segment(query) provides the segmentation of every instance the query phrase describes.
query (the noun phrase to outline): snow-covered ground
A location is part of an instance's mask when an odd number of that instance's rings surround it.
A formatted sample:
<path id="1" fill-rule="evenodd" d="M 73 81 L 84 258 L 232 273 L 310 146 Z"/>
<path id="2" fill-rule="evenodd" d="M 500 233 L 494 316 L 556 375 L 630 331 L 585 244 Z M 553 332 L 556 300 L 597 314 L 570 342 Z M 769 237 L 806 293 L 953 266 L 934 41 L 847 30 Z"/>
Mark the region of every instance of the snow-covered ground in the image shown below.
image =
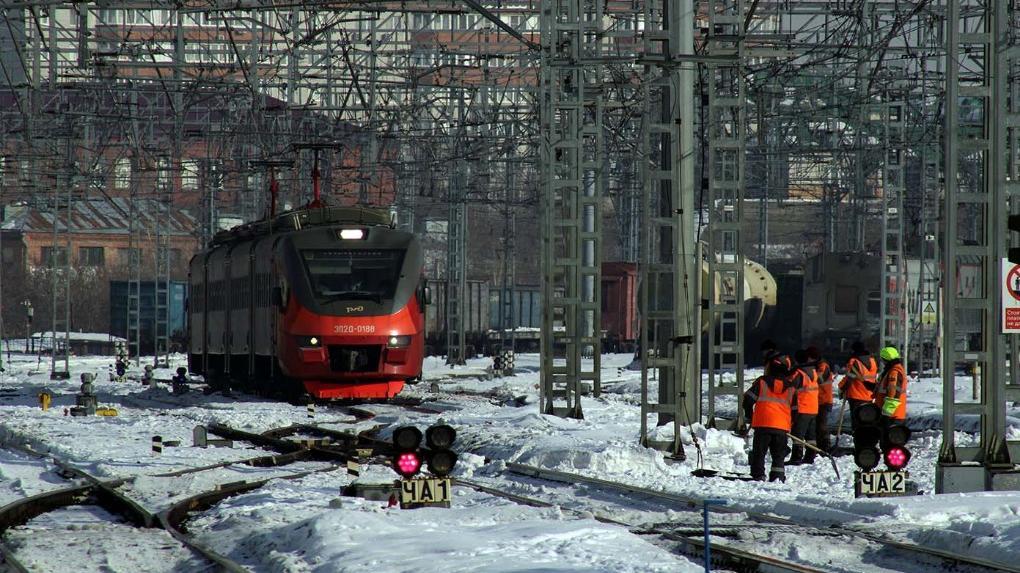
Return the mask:
<path id="1" fill-rule="evenodd" d="M 15 355 L 0 385 L 0 440 L 49 452 L 96 476 L 134 478 L 123 490 L 153 513 L 186 497 L 212 489 L 213 485 L 321 469 L 303 478 L 271 481 L 267 486 L 227 499 L 188 521 L 188 531 L 211 548 L 257 571 L 701 571 L 701 566 L 622 528 L 558 508 L 531 508 L 465 488 L 455 488 L 452 509 L 399 510 L 381 502 L 339 495 L 354 478 L 321 462 L 306 462 L 270 469 L 237 465 L 179 476 L 158 475 L 267 453 L 239 441 L 233 448 L 191 448 L 194 425 L 218 423 L 257 432 L 308 421 L 305 408 L 243 395 L 172 395 L 166 385 L 148 390 L 136 382 L 110 382 L 106 374 L 111 358 L 79 358 L 71 364 L 72 381 L 49 381 L 48 364 Z M 427 359 L 425 381 L 404 391 L 407 396 L 426 398 L 439 415 L 381 404 L 367 406 L 377 417 L 359 423 L 339 411 L 319 407 L 313 423 L 344 431 L 411 424 L 424 428 L 441 419 L 457 428 L 460 459 L 454 476 L 513 487 L 523 494 L 556 498 L 562 489 L 507 473 L 506 463 L 515 462 L 686 495 L 727 499 L 731 507 L 792 518 L 809 525 L 838 524 L 1006 563 L 1020 561 L 1020 492 L 934 495 L 934 467 L 940 441 L 941 380 L 917 379 L 910 387 L 909 414 L 916 431 L 910 446 L 914 456 L 908 468 L 922 495 L 857 501 L 853 496 L 851 457 L 838 458 L 839 480 L 827 462 L 789 468 L 786 485 L 696 478 L 690 472 L 699 466 L 695 436 L 704 468 L 748 472 L 746 439 L 696 423 L 681 431 L 688 462 L 668 464 L 660 453 L 639 446 L 640 373 L 624 369 L 630 355 L 603 356 L 603 396 L 583 399 L 584 420 L 563 419 L 538 414 L 538 356 L 520 355 L 517 376 L 492 379 L 482 375 L 487 359 L 452 369 L 436 358 Z M 24 562 L 41 571 L 63 571 L 70 562 L 83 571 L 187 571 L 193 557 L 158 529 L 143 536 L 100 510 L 79 508 L 50 514 L 9 532 L 4 539 Z M 69 484 L 51 465 L 19 453 L 0 449 L 0 505 Z M 117 417 L 66 417 L 63 410 L 73 405 L 81 372 L 96 372 L 100 404 L 117 407 Z M 776 539 L 759 541 L 785 557 L 811 550 L 838 560 L 850 554 L 790 537 L 787 546 L 776 546 Z M 656 522 L 691 520 L 675 510 L 653 515 L 635 505 L 635 519 Z M 851 571 L 921 571 L 869 561 L 841 567 Z M 391 482 L 396 475 L 384 467 L 371 467 L 358 480 L 364 482 Z M 151 453 L 151 436 L 182 442 L 157 456 Z M 55 396 L 51 410 L 41 411 L 36 396 L 45 388 Z M 1014 411 L 1011 432 L 1020 434 L 1020 413 Z M 960 377 L 958 387 L 969 393 L 971 379 Z M 120 544 L 97 541 L 113 536 L 131 540 Z M 159 370 L 156 377 L 168 379 L 171 371 Z M 754 536 L 743 540 L 753 550 Z"/>

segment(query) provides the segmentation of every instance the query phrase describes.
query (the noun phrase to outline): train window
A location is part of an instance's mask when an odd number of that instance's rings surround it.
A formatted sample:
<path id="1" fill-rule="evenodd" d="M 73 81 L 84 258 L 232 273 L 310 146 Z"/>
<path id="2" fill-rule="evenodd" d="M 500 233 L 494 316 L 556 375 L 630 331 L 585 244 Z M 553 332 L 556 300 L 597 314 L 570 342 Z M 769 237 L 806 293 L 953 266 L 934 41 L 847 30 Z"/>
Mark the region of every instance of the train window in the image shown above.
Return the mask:
<path id="1" fill-rule="evenodd" d="M 371 300 L 380 301 L 393 298 L 399 281 L 404 254 L 404 250 L 392 249 L 339 249 L 335 250 L 304 250 L 302 255 L 315 296 L 326 301 L 333 300 Z"/>
<path id="2" fill-rule="evenodd" d="M 857 313 L 859 304 L 858 301 L 858 288 L 853 286 L 836 286 L 834 293 L 834 312 L 844 314 L 853 314 Z"/>

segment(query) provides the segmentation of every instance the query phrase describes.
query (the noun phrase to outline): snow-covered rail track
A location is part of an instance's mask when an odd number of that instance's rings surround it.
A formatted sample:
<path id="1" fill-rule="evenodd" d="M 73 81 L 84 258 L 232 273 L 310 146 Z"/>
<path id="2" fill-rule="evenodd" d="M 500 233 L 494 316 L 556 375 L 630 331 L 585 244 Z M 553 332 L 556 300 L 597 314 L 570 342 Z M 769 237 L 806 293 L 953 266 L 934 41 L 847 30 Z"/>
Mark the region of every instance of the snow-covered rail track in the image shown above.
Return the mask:
<path id="1" fill-rule="evenodd" d="M 785 531 L 787 535 L 794 536 L 820 538 L 831 544 L 835 538 L 845 541 L 844 545 L 872 555 L 876 559 L 886 559 L 893 563 L 919 563 L 945 570 L 957 572 L 987 573 L 994 572 L 1020 573 L 1020 567 L 966 555 L 962 555 L 936 548 L 894 540 L 870 533 L 839 525 L 820 527 L 800 523 L 787 518 L 742 509 L 738 506 L 711 506 L 713 513 L 744 517 L 743 523 L 726 523 L 719 526 L 719 532 L 741 539 L 745 544 L 753 534 L 769 536 L 784 534 L 780 525 L 796 529 Z M 509 473 L 540 480 L 576 486 L 581 485 L 643 497 L 657 499 L 668 504 L 668 509 L 677 510 L 700 511 L 705 503 L 703 498 L 669 493 L 618 482 L 509 462 L 506 469 Z M 669 524 L 658 524 L 648 530 L 655 534 L 671 533 Z M 691 522 L 674 529 L 673 535 L 682 537 L 689 533 Z M 829 562 L 824 570 L 853 572 L 857 570 L 834 568 Z"/>
<path id="2" fill-rule="evenodd" d="M 205 561 L 209 570 L 220 570 L 232 573 L 246 573 L 246 569 L 191 538 L 176 528 L 165 513 L 155 514 L 146 510 L 139 504 L 116 489 L 131 480 L 130 478 L 120 478 L 112 480 L 102 480 L 50 455 L 44 455 L 28 448 L 14 447 L 22 452 L 52 460 L 66 476 L 85 481 L 85 485 L 77 485 L 40 494 L 14 502 L 0 509 L 0 535 L 39 516 L 72 506 L 92 505 L 100 507 L 121 518 L 139 529 L 161 528 L 165 530 L 185 547 Z M 19 561 L 16 552 L 6 544 L 0 544 L 4 563 L 15 571 L 27 573 L 29 569 Z"/>
<path id="3" fill-rule="evenodd" d="M 471 480 L 456 479 L 455 484 L 507 499 L 516 503 L 538 507 L 558 507 L 562 510 L 584 517 L 589 516 L 599 521 L 624 527 L 637 534 L 659 538 L 659 543 L 666 546 L 674 546 L 682 555 L 703 558 L 705 547 L 703 539 L 698 536 L 674 532 L 665 527 L 651 526 L 643 526 L 611 517 L 608 512 L 592 511 L 580 505 L 574 507 L 509 492 Z M 710 555 L 715 565 L 734 571 L 792 573 L 825 573 L 827 569 L 822 569 L 768 555 L 758 554 L 726 544 L 712 542 Z"/>
<path id="4" fill-rule="evenodd" d="M 0 535 L 45 514 L 75 506 L 98 506 L 139 529 L 157 528 L 164 530 L 205 564 L 204 568 L 196 563 L 191 564 L 199 570 L 217 570 L 232 573 L 245 573 L 249 570 L 208 547 L 187 534 L 185 523 L 192 512 L 201 511 L 226 498 L 257 489 L 275 479 L 298 479 L 319 472 L 336 470 L 338 466 L 332 465 L 326 468 L 273 476 L 258 480 L 248 480 L 217 485 L 214 489 L 188 497 L 159 512 L 150 511 L 117 488 L 132 481 L 134 477 L 102 480 L 49 453 L 42 453 L 18 444 L 6 443 L 5 447 L 39 458 L 47 459 L 57 466 L 65 477 L 84 483 L 40 494 L 14 502 L 0 509 Z M 265 439 L 273 442 L 274 449 L 286 451 L 280 455 L 259 456 L 243 460 L 231 461 L 159 474 L 152 474 L 147 477 L 177 477 L 237 465 L 256 467 L 276 467 L 310 459 L 339 457 L 341 453 L 333 451 L 327 454 L 284 440 Z M 3 564 L 19 573 L 30 571 L 18 558 L 16 550 L 0 541 L 0 553 Z M 251 435 L 252 441 L 262 441 Z"/>

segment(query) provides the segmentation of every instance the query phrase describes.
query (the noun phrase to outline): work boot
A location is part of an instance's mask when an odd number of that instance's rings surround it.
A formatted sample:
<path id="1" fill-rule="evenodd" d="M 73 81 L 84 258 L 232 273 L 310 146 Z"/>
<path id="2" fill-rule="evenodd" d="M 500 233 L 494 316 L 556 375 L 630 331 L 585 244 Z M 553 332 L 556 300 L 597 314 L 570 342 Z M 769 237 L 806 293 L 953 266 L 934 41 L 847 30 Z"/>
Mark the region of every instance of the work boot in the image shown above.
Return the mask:
<path id="1" fill-rule="evenodd" d="M 785 484 L 785 474 L 779 474 L 774 472 L 770 472 L 769 478 L 768 482 L 773 482 L 778 481 Z"/>
<path id="2" fill-rule="evenodd" d="M 812 451 L 806 454 L 802 462 L 804 464 L 813 464 L 816 458 L 816 454 Z"/>

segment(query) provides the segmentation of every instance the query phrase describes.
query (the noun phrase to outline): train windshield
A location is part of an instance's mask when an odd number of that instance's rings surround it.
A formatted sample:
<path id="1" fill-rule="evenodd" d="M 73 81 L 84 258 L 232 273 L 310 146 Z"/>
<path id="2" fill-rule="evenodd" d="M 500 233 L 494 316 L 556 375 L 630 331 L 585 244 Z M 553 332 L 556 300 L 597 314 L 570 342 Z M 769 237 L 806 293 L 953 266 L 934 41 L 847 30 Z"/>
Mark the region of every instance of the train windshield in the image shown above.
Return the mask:
<path id="1" fill-rule="evenodd" d="M 377 302 L 393 298 L 399 281 L 404 254 L 403 250 L 391 249 L 379 249 L 375 250 L 303 250 L 302 254 L 315 296 L 325 302 L 341 300 L 372 300 Z"/>

